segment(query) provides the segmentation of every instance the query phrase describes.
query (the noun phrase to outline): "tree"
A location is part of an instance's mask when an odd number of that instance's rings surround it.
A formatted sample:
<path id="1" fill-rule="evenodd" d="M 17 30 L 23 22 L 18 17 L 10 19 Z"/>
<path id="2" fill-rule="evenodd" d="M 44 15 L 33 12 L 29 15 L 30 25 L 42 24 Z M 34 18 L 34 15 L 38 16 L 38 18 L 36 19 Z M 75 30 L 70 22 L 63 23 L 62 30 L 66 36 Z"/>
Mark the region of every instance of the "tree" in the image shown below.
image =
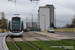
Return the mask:
<path id="1" fill-rule="evenodd" d="M 75 17 L 72 21 L 72 24 L 75 29 Z"/>
<path id="2" fill-rule="evenodd" d="M 54 27 L 54 24 L 52 22 L 50 26 L 51 27 L 55 28 Z"/>
<path id="3" fill-rule="evenodd" d="M 67 28 L 71 28 L 71 25 L 70 24 L 66 24 L 65 28 L 66 27 Z"/>
<path id="4" fill-rule="evenodd" d="M 3 28 L 2 32 L 4 32 L 4 28 L 6 24 L 4 23 L 6 23 L 5 20 L 4 16 L 5 18 L 4 12 L 1 12 L 2 18 L 2 28 Z"/>
<path id="5" fill-rule="evenodd" d="M 75 28 L 75 18 L 73 18 L 72 23 L 73 24 L 66 24 L 66 26 L 64 27 L 69 28 Z"/>

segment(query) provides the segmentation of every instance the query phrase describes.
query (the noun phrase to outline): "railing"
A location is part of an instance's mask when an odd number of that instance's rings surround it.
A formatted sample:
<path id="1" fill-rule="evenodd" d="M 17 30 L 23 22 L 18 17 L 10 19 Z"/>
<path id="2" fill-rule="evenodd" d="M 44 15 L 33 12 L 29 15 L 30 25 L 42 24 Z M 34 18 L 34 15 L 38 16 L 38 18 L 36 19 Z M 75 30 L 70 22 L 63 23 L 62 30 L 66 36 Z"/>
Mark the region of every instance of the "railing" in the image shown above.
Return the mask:
<path id="1" fill-rule="evenodd" d="M 66 32 L 75 32 L 75 28 L 61 28 L 59 29 L 55 29 L 55 31 Z"/>
<path id="2" fill-rule="evenodd" d="M 47 32 L 47 30 L 43 30 L 45 31 L 41 31 L 43 32 Z"/>
<path id="3" fill-rule="evenodd" d="M 0 32 L 2 32 L 2 29 L 0 29 Z M 6 32 L 6 29 L 4 29 L 4 32 Z"/>

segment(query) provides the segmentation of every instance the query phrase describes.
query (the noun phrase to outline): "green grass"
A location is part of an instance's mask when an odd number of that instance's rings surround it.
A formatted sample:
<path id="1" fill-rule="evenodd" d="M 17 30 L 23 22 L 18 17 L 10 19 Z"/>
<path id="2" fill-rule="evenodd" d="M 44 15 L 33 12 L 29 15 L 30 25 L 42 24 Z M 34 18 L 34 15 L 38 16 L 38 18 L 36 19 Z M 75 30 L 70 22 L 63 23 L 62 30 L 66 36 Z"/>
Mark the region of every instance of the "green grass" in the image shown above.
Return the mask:
<path id="1" fill-rule="evenodd" d="M 13 44 L 12 42 L 7 42 L 7 47 L 8 45 L 9 50 L 17 50 L 17 49 Z"/>
<path id="2" fill-rule="evenodd" d="M 17 42 L 19 41 L 15 42 L 21 50 L 38 50 L 36 49 L 25 42 L 23 41 L 21 41 Z M 17 50 L 17 49 L 13 44 L 12 42 L 7 42 L 7 47 L 8 45 L 9 50 Z"/>
<path id="3" fill-rule="evenodd" d="M 29 41 L 30 43 L 36 46 L 41 50 L 64 50 L 64 49 L 56 47 L 52 47 L 53 45 L 45 43 L 46 42 L 40 41 Z M 60 40 L 58 41 L 46 41 L 54 44 L 55 44 L 59 46 L 74 46 L 74 49 L 68 49 L 71 50 L 75 50 L 75 40 Z M 19 41 L 15 42 L 21 49 L 22 50 L 37 50 L 25 42 L 23 41 L 21 41 L 17 42 Z M 17 49 L 13 44 L 12 42 L 7 42 L 7 44 L 10 50 L 17 50 Z"/>
<path id="4" fill-rule="evenodd" d="M 23 41 L 19 41 L 21 42 L 15 42 L 21 49 L 22 50 L 38 50 L 36 49 L 25 42 Z"/>
<path id="5" fill-rule="evenodd" d="M 41 50 L 64 50 L 60 48 L 54 48 L 50 47 L 53 45 L 50 45 L 44 42 L 40 41 L 31 41 L 29 42 L 36 46 Z M 22 50 L 37 50 L 31 46 L 23 41 L 19 42 L 15 42 L 21 49 Z M 17 50 L 17 49 L 13 44 L 12 42 L 7 42 L 7 43 L 9 50 Z"/>
<path id="6" fill-rule="evenodd" d="M 68 46 L 68 44 L 66 44 L 56 41 L 47 41 L 49 42 L 59 46 Z"/>
<path id="7" fill-rule="evenodd" d="M 39 50 L 64 50 L 60 48 L 53 48 L 51 47 L 52 45 L 46 43 L 41 41 L 30 41 L 30 43 L 31 43 L 39 48 L 41 49 Z"/>
<path id="8" fill-rule="evenodd" d="M 57 42 L 60 42 L 71 45 L 71 46 L 75 46 L 75 40 L 62 40 Z"/>
<path id="9" fill-rule="evenodd" d="M 55 44 L 59 46 L 74 46 L 74 49 L 68 49 L 71 50 L 75 50 L 75 41 L 73 40 L 62 40 L 58 41 L 48 41 L 48 42 Z"/>

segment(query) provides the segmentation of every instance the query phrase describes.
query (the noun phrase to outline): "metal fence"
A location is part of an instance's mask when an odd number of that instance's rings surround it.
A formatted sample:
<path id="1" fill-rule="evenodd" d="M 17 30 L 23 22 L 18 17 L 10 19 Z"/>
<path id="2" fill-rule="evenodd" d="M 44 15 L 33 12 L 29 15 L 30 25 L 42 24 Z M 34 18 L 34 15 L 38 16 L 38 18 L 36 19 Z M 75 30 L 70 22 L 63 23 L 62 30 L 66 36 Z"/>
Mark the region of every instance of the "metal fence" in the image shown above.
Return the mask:
<path id="1" fill-rule="evenodd" d="M 55 31 L 64 32 L 75 32 L 75 28 L 62 28 L 58 29 L 55 29 Z"/>
<path id="2" fill-rule="evenodd" d="M 0 32 L 2 32 L 2 29 L 0 29 Z M 6 29 L 4 29 L 4 32 L 6 32 Z"/>

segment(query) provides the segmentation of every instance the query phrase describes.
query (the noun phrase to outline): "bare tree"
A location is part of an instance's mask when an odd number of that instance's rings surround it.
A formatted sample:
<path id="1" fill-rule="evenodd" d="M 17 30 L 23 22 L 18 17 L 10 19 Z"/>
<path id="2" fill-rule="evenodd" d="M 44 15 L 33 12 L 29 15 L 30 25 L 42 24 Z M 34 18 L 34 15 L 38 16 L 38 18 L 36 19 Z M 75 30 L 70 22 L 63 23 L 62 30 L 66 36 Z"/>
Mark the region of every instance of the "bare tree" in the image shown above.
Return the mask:
<path id="1" fill-rule="evenodd" d="M 4 16 L 5 18 L 4 12 L 1 12 L 2 18 L 2 28 L 3 28 L 2 32 L 4 32 L 5 23 L 5 19 Z"/>
<path id="2" fill-rule="evenodd" d="M 75 17 L 72 21 L 72 24 L 75 29 Z"/>

